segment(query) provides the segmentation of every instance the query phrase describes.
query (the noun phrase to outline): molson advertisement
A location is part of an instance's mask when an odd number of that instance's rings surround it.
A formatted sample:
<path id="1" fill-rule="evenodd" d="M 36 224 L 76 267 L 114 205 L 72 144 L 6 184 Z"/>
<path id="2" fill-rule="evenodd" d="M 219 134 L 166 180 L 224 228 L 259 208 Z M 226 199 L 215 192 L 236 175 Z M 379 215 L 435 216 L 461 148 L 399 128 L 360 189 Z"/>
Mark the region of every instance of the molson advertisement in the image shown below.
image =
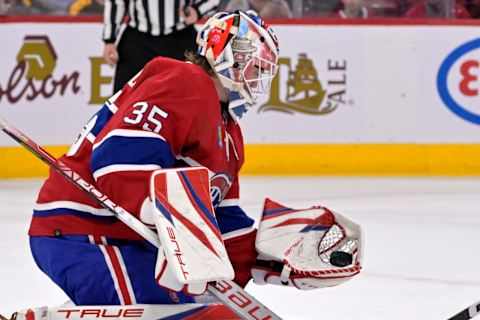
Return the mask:
<path id="1" fill-rule="evenodd" d="M 111 84 L 114 71 L 104 63 L 101 57 L 103 46 L 100 36 L 92 38 L 92 34 L 101 34 L 101 25 L 90 23 L 69 24 L 65 23 L 37 23 L 33 29 L 30 24 L 22 23 L 0 23 L 0 36 L 7 41 L 0 52 L 2 64 L 0 66 L 0 114 L 13 124 L 28 134 L 39 143 L 45 145 L 68 145 L 74 140 L 78 132 L 89 118 L 111 94 Z M 16 146 L 14 142 L 4 135 L 0 135 L 0 146 Z"/>
<path id="2" fill-rule="evenodd" d="M 62 96 L 69 92 L 76 95 L 80 89 L 78 84 L 79 76 L 79 71 L 75 70 L 68 74 L 61 74 L 56 80 L 53 73 L 56 68 L 58 56 L 47 35 L 26 35 L 23 39 L 23 43 L 15 59 L 17 63 L 11 72 L 3 89 L 0 86 L 0 99 L 5 99 L 9 104 L 14 104 L 24 101 L 33 101 L 38 97 L 42 97 L 48 99 L 56 94 Z"/>
<path id="3" fill-rule="evenodd" d="M 88 59 L 90 66 L 90 70 L 77 70 L 74 63 L 70 70 L 62 74 L 58 72 L 57 63 L 59 57 L 48 35 L 25 35 L 17 54 L 14 58 L 14 66 L 9 75 L 5 84 L 0 87 L 0 102 L 5 99 L 7 103 L 14 104 L 25 101 L 33 101 L 39 98 L 49 99 L 54 96 L 64 96 L 67 94 L 77 95 L 81 88 L 79 81 L 81 72 L 85 75 L 88 71 L 90 78 L 90 83 L 86 83 L 90 92 L 89 104 L 95 104 L 102 103 L 110 95 L 102 96 L 100 92 L 102 85 L 110 85 L 112 81 L 112 76 L 102 76 L 101 72 L 101 68 L 104 63 L 103 57 L 82 57 Z M 61 59 L 68 60 L 72 60 L 71 56 L 68 59 L 62 51 Z"/>

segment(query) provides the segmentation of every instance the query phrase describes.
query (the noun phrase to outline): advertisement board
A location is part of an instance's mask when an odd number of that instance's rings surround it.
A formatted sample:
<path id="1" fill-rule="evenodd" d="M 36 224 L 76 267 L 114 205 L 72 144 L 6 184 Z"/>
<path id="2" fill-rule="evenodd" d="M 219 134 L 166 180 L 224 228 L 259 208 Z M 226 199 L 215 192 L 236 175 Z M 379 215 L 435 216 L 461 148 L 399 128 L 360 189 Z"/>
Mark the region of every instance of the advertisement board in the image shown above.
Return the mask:
<path id="1" fill-rule="evenodd" d="M 299 162 L 289 151 L 294 146 L 302 156 L 304 165 L 296 169 L 291 167 L 290 173 L 342 173 L 341 168 L 336 165 L 322 163 L 319 153 L 329 148 L 330 161 L 337 164 L 342 161 L 344 152 L 359 152 L 356 159 L 352 153 L 350 168 L 343 173 L 376 173 L 362 165 L 362 161 L 372 168 L 379 167 L 378 161 L 387 161 L 387 169 L 379 171 L 388 174 L 388 167 L 403 166 L 396 154 L 410 153 L 413 159 L 418 159 L 420 167 L 431 168 L 432 153 L 442 154 L 447 148 L 458 148 L 456 159 L 466 159 L 478 151 L 480 124 L 479 94 L 480 86 L 479 72 L 480 26 L 464 25 L 296 25 L 278 24 L 274 29 L 280 41 L 279 71 L 268 96 L 263 97 L 242 120 L 245 141 L 254 161 L 247 162 L 247 170 L 256 173 L 280 173 L 281 167 L 272 169 L 270 158 L 257 154 L 261 148 L 271 148 L 274 158 L 282 157 L 286 163 Z M 19 23 L 0 24 L 0 38 L 8 40 L 0 52 L 0 114 L 28 134 L 40 144 L 50 146 L 67 146 L 74 140 L 82 126 L 111 93 L 114 70 L 105 64 L 102 57 L 101 23 Z M 6 135 L 0 135 L 0 147 L 16 146 Z M 272 171 L 255 168 L 264 158 Z M 470 167 L 459 172 L 465 174 L 480 173 L 480 169 Z M 370 163 L 357 158 L 363 154 L 372 153 Z M 316 160 L 308 165 L 309 157 Z"/>

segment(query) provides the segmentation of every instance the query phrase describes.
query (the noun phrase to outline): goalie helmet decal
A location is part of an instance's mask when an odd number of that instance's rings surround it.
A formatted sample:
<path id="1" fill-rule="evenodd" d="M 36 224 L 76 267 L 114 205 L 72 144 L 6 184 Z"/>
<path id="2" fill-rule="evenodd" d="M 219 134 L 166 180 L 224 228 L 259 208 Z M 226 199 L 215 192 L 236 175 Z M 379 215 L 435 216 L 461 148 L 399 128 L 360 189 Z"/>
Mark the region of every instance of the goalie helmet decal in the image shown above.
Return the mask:
<path id="1" fill-rule="evenodd" d="M 258 14 L 251 10 L 246 12 L 238 11 L 231 13 L 220 12 L 208 20 L 197 35 L 197 53 L 206 57 L 210 64 L 215 70 L 229 97 L 229 111 L 233 118 L 237 120 L 241 118 L 249 106 L 253 105 L 260 96 L 269 92 L 272 80 L 278 69 L 278 41 L 271 27 L 256 15 Z"/>

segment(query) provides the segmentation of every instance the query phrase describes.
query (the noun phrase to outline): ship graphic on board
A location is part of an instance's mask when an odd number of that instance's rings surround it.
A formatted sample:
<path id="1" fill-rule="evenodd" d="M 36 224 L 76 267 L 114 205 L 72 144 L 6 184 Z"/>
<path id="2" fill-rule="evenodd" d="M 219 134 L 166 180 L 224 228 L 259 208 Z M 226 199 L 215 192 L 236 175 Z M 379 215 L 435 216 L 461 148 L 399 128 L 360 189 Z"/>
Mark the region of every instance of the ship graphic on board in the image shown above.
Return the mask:
<path id="1" fill-rule="evenodd" d="M 281 100 L 280 84 L 282 80 L 279 72 L 273 80 L 270 92 L 270 96 L 268 101 L 259 107 L 258 112 L 275 111 L 292 114 L 297 112 L 314 115 L 323 115 L 333 112 L 338 106 L 338 104 L 334 104 L 329 101 L 322 106 L 326 92 L 318 78 L 318 75 L 312 60 L 308 58 L 306 53 L 299 53 L 297 64 L 293 70 L 290 58 L 279 58 L 278 62 L 280 66 L 285 65 L 288 69 L 288 78 L 286 81 L 286 92 L 283 93 L 285 98 Z"/>

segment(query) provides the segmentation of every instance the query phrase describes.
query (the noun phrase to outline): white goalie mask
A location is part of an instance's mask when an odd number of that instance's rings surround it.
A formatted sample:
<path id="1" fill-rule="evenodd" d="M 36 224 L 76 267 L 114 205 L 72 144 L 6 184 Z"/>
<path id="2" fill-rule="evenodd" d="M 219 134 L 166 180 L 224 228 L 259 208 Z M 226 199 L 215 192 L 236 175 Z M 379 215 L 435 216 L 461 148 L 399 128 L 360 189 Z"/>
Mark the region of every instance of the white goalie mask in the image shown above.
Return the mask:
<path id="1" fill-rule="evenodd" d="M 229 110 L 233 118 L 237 120 L 241 118 L 249 106 L 253 105 L 260 96 L 268 93 L 273 79 L 278 69 L 278 42 L 272 29 L 252 11 L 237 11 L 233 13 L 218 13 L 208 20 L 197 35 L 198 54 L 205 56 L 216 72 L 229 97 Z"/>

